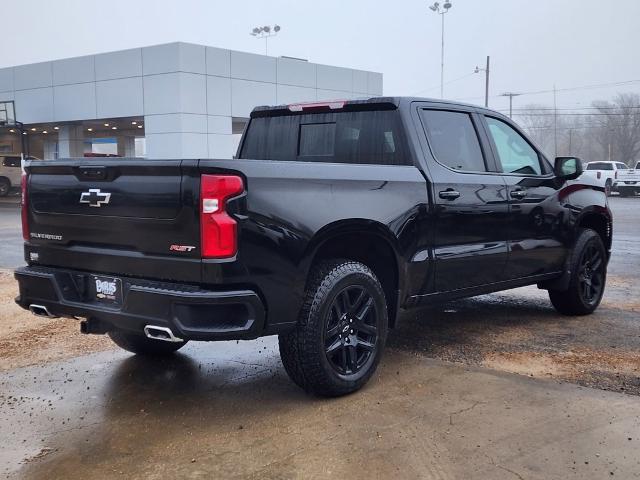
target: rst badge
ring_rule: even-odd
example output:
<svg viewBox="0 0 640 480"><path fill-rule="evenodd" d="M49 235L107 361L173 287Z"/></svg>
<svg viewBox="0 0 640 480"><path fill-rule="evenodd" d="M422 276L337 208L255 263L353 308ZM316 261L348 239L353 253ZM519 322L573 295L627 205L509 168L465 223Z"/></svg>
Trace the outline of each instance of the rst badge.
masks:
<svg viewBox="0 0 640 480"><path fill-rule="evenodd" d="M80 200L79 202L83 204L87 204L92 207L100 207L109 204L111 196L111 193L103 192L99 189L90 189L87 191L81 193Z"/></svg>
<svg viewBox="0 0 640 480"><path fill-rule="evenodd" d="M174 245L170 245L169 249L170 251L181 252L190 252L192 251L197 247L193 246L183 245L179 245L173 244Z"/></svg>

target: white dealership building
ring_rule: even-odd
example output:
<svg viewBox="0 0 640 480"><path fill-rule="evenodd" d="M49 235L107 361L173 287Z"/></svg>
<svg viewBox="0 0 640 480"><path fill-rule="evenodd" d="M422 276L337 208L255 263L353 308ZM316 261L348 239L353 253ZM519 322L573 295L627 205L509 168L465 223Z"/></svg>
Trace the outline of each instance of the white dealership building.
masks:
<svg viewBox="0 0 640 480"><path fill-rule="evenodd" d="M111 154L121 156L144 156L151 158L231 158L234 154L242 131L254 106L382 95L383 74L372 72L312 63L305 60L286 57L274 57L178 42L160 45L4 68L0 68L0 101L14 101L16 120L23 123L30 155L46 159ZM0 155L21 152L21 137L19 129L0 126Z"/></svg>

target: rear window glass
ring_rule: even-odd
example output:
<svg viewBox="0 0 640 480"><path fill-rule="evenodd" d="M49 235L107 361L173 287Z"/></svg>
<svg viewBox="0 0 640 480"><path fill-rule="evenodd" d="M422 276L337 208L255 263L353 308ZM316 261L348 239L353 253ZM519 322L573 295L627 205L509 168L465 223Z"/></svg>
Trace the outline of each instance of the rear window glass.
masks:
<svg viewBox="0 0 640 480"><path fill-rule="evenodd" d="M323 124L300 124L299 148L298 157L326 156L335 157L335 139L336 123L325 123Z"/></svg>
<svg viewBox="0 0 640 480"><path fill-rule="evenodd" d="M240 154L240 158L266 160L324 162L363 164L406 165L411 162L406 153L404 138L399 119L399 113L395 110L382 111L339 112L260 117L251 119Z"/></svg>
<svg viewBox="0 0 640 480"><path fill-rule="evenodd" d="M608 163L602 162L593 162L595 163L590 163L588 164L586 169L589 170L613 170L613 165Z"/></svg>
<svg viewBox="0 0 640 480"><path fill-rule="evenodd" d="M616 163L617 168L620 169L628 169L627 165L623 163Z"/></svg>
<svg viewBox="0 0 640 480"><path fill-rule="evenodd" d="M474 172L484 172L486 168L483 155L475 128L468 113L437 110L422 110L422 114L433 153L437 161L450 168L456 170Z"/></svg>

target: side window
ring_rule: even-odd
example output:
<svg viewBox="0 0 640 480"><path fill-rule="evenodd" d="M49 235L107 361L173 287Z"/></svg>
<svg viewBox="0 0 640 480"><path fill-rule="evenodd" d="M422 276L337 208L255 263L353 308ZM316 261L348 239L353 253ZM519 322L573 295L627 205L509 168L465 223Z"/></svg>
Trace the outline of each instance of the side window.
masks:
<svg viewBox="0 0 640 480"><path fill-rule="evenodd" d="M423 109L421 113L430 145L436 160L440 163L454 170L473 172L483 172L487 170L477 134L469 113L438 110L431 110Z"/></svg>
<svg viewBox="0 0 640 480"><path fill-rule="evenodd" d="M525 140L523 136L506 123L497 119L490 117L485 117L488 125L490 134L496 147L498 155L498 159L505 173L512 173L530 175L542 175L542 170L539 155L531 145Z"/></svg>

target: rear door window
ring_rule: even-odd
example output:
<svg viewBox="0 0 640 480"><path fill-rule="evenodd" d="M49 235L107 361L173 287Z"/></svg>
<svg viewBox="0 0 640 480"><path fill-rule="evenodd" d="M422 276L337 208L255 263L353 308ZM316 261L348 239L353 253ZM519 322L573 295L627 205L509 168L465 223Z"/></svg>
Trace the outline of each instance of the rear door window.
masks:
<svg viewBox="0 0 640 480"><path fill-rule="evenodd" d="M436 161L454 170L469 172L483 172L487 171L486 165L476 130L469 113L440 110L422 109L421 113L430 146Z"/></svg>
<svg viewBox="0 0 640 480"><path fill-rule="evenodd" d="M246 159L344 163L363 164L404 165L412 164L408 155L398 110L384 110L382 111L365 111L280 115L252 118L248 127L239 157Z"/></svg>

